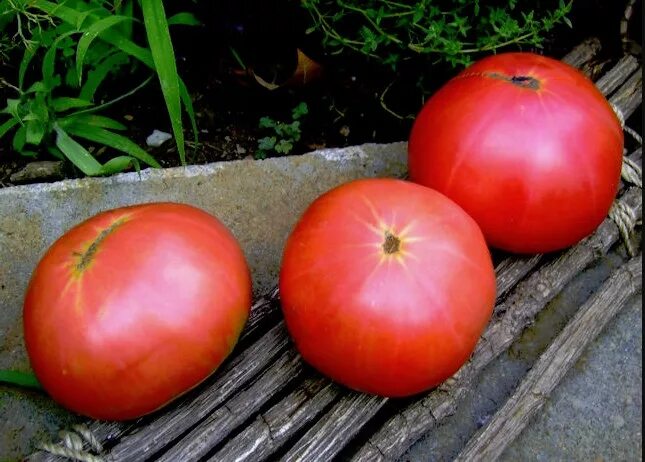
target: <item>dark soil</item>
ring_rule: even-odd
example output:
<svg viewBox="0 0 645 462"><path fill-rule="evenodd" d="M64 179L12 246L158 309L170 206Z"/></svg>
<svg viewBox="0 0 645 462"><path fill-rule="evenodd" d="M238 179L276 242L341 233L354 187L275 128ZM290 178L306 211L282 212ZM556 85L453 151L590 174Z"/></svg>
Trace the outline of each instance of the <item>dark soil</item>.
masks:
<svg viewBox="0 0 645 462"><path fill-rule="evenodd" d="M320 37L305 34L309 19L296 2L284 1L245 1L205 2L201 16L205 26L173 28L178 67L193 97L199 132L199 143L188 142L187 163L198 164L253 156L257 148L257 140L270 134L257 126L261 116L290 123L291 111L299 102L306 102L310 111L302 120L302 137L290 154L301 154L321 147L339 147L370 142L387 142L406 140L414 118L424 100L459 70L446 65L432 65L422 60L411 62L394 73L377 64L355 56L326 56L320 47ZM604 47L597 61L617 61L624 53L619 30L625 2L608 2L600 0L574 1L571 17L573 28L562 25L551 32L542 50L528 50L559 58L590 36L599 37ZM146 137L155 129L172 132L158 86L153 82L106 114L124 122L128 127L128 136L144 147ZM280 85L278 89L268 90L242 69L231 52L231 48L266 81L285 82L294 71L298 48L322 66L322 75L304 85ZM11 186L10 175L30 161L11 151L8 140L0 140L0 186ZM180 165L177 150L172 141L150 151L165 168ZM629 23L628 37L638 44L642 44L641 3L637 2L636 9ZM420 75L429 75L421 90L416 85ZM133 88L144 76L125 79ZM187 128L186 139L193 140L193 134ZM67 168L69 177L77 176L73 169Z"/></svg>

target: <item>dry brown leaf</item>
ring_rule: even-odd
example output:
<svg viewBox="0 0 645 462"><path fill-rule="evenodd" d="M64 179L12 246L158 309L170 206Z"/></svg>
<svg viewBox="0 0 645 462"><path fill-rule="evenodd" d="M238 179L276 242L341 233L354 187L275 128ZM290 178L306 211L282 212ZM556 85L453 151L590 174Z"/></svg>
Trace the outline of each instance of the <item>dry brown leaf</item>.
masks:
<svg viewBox="0 0 645 462"><path fill-rule="evenodd" d="M297 63L296 68L291 76L285 81L281 83L269 82L254 72L252 68L247 69L248 74L255 79L256 82L268 90L273 90L285 86L298 86L305 85L319 77L321 73L322 69L321 65L307 56L306 54L299 49L297 49Z"/></svg>

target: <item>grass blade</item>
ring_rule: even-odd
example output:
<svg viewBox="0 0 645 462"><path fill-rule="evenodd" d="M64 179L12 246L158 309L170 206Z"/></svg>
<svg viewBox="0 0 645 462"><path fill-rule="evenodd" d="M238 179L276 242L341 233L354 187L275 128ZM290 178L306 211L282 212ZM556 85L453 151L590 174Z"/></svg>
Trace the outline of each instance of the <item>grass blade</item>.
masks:
<svg viewBox="0 0 645 462"><path fill-rule="evenodd" d="M72 109L86 107L93 105L91 102L87 100L82 98L64 97L58 97L51 100L51 105L52 109L56 112L63 112Z"/></svg>
<svg viewBox="0 0 645 462"><path fill-rule="evenodd" d="M82 70L86 53L94 39L98 37L100 33L108 29L121 22L132 19L125 16L114 15L98 20L85 30L78 42L76 57L76 70L78 77L78 84L81 85L82 79Z"/></svg>
<svg viewBox="0 0 645 462"><path fill-rule="evenodd" d="M153 167L160 168L159 163L147 152L131 140L121 135L109 131L103 128L89 125L71 124L66 127L69 134L111 147L112 148L125 153Z"/></svg>
<svg viewBox="0 0 645 462"><path fill-rule="evenodd" d="M79 114L77 115L72 115L58 120L59 126L64 129L73 124L78 125L88 125L105 128L113 130L124 130L128 127L115 120L105 116L90 114Z"/></svg>
<svg viewBox="0 0 645 462"><path fill-rule="evenodd" d="M18 82L18 88L23 89L25 75L30 63L34 57L38 46L39 45L35 44L31 47L25 48L25 51L20 63L19 67Z"/></svg>
<svg viewBox="0 0 645 462"><path fill-rule="evenodd" d="M124 16L130 17L134 16L134 0L127 0L121 3L120 14ZM133 22L129 21L120 25L119 29L126 38L132 39L133 33Z"/></svg>
<svg viewBox="0 0 645 462"><path fill-rule="evenodd" d="M14 127L19 123L19 120L15 118L10 118L10 119L6 121L1 125L0 126L0 138L1 138Z"/></svg>
<svg viewBox="0 0 645 462"><path fill-rule="evenodd" d="M62 40L71 35L79 31L69 31L58 36L47 51L43 59L42 69L43 81L47 87L51 89L54 85L53 86L55 67L55 58L58 45Z"/></svg>
<svg viewBox="0 0 645 462"><path fill-rule="evenodd" d="M56 145L65 156L69 160L86 175L91 176L95 176L102 173L102 166L84 147L74 140L59 126L55 123L54 128L56 135Z"/></svg>
<svg viewBox="0 0 645 462"><path fill-rule="evenodd" d="M171 122L173 133L176 141L181 163L185 165L185 150L183 128L181 113L181 103L179 79L177 71L175 57L162 0L142 0L141 4L148 41Z"/></svg>

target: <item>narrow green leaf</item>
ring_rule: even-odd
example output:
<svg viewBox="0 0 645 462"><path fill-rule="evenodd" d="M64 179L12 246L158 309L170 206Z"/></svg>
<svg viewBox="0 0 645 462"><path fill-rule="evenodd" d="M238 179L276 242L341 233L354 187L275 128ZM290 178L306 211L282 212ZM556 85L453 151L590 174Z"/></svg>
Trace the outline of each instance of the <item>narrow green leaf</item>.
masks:
<svg viewBox="0 0 645 462"><path fill-rule="evenodd" d="M78 42L76 56L76 73L77 71L79 85L81 85L82 77L82 70L85 56L91 44L100 33L123 21L131 20L133 19L123 16L112 15L99 20L86 29Z"/></svg>
<svg viewBox="0 0 645 462"><path fill-rule="evenodd" d="M89 125L74 124L70 124L66 127L69 134L111 147L112 148L130 155L135 158L140 160L153 167L160 167L157 161L152 156L131 140L119 134L117 134L103 128Z"/></svg>
<svg viewBox="0 0 645 462"><path fill-rule="evenodd" d="M22 58L19 66L18 81L18 87L22 90L24 86L24 80L26 72L31 62L35 55L35 52L38 46L36 43L33 47L26 48Z"/></svg>
<svg viewBox="0 0 645 462"><path fill-rule="evenodd" d="M134 16L134 0L127 0L121 3L121 10L120 14L124 16L130 17ZM133 31L133 22L131 21L120 24L119 30L122 32L123 36L129 39L132 39Z"/></svg>
<svg viewBox="0 0 645 462"><path fill-rule="evenodd" d="M43 388L33 373L22 372L18 371L8 370L0 370L0 383L8 384L28 388L42 390Z"/></svg>
<svg viewBox="0 0 645 462"><path fill-rule="evenodd" d="M181 163L185 165L185 150L183 128L181 116L181 101L179 79L177 71L175 57L162 0L142 0L141 4L148 41L170 118L174 136L178 147Z"/></svg>
<svg viewBox="0 0 645 462"><path fill-rule="evenodd" d="M56 112L63 112L71 109L91 106L93 104L89 101L81 98L63 97L59 97L51 99L51 103L52 109Z"/></svg>
<svg viewBox="0 0 645 462"><path fill-rule="evenodd" d="M180 12L168 18L168 25L180 25L197 26L202 24L192 13L186 12Z"/></svg>
<svg viewBox="0 0 645 462"><path fill-rule="evenodd" d="M21 125L16 131L13 138L12 142L12 146L15 151L20 152L22 151L26 142L26 129L25 125Z"/></svg>
<svg viewBox="0 0 645 462"><path fill-rule="evenodd" d="M15 118L10 118L10 119L6 121L1 125L0 126L0 138L1 138L14 127L19 123L19 120Z"/></svg>
<svg viewBox="0 0 645 462"><path fill-rule="evenodd" d="M70 125L88 125L115 130L125 130L127 127L116 120L103 116L91 114L80 114L78 115L73 115L57 120L60 126L65 129Z"/></svg>
<svg viewBox="0 0 645 462"><path fill-rule="evenodd" d="M64 39L77 32L78 31L69 31L65 33L58 36L46 53L43 59L42 70L43 80L48 87L52 89L53 85L55 68L55 59L57 48L60 42Z"/></svg>
<svg viewBox="0 0 645 462"><path fill-rule="evenodd" d="M55 123L54 128L56 135L56 145L69 160L85 174L89 176L95 176L102 173L102 166L84 147L74 140L59 126Z"/></svg>
<svg viewBox="0 0 645 462"><path fill-rule="evenodd" d="M45 100L41 95L37 95L34 99L29 102L29 113L23 117L23 120L38 120L45 124L49 123L50 117L49 109Z"/></svg>

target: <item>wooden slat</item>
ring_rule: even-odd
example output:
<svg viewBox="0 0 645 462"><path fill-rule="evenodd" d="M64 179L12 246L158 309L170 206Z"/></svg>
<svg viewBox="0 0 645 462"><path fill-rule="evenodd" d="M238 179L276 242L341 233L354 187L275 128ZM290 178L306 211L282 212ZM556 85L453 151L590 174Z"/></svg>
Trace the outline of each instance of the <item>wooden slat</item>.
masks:
<svg viewBox="0 0 645 462"><path fill-rule="evenodd" d="M252 462L266 460L279 449L299 430L315 419L322 411L340 395L341 391L339 386L322 377L307 379L295 390L265 413L259 415L255 421L232 439L209 460L213 462L221 461Z"/></svg>
<svg viewBox="0 0 645 462"><path fill-rule="evenodd" d="M620 110L625 120L629 118L633 113L642 103L642 66L629 78L625 84L621 86L619 90L609 99L610 103L612 104Z"/></svg>
<svg viewBox="0 0 645 462"><path fill-rule="evenodd" d="M141 428L137 432L125 437L111 449L110 457L113 462L121 461L134 462L147 460L153 454L171 443L216 409L269 365L273 360L287 349L289 340L282 321L264 336L232 361L222 375L200 394L192 399L182 402L167 412L160 415L146 426Z"/></svg>
<svg viewBox="0 0 645 462"><path fill-rule="evenodd" d="M601 48L601 43L597 38L593 37L584 41L561 59L563 61L575 67L580 68L597 55Z"/></svg>
<svg viewBox="0 0 645 462"><path fill-rule="evenodd" d="M609 95L624 83L627 77L631 75L639 66L638 60L633 55L627 55L620 59L616 65L596 81L595 84L600 91L605 95Z"/></svg>
<svg viewBox="0 0 645 462"><path fill-rule="evenodd" d="M299 377L302 371L302 360L294 349L288 349L248 388L237 394L230 400L213 412L202 422L159 458L159 462L173 462L178 461L187 462L196 461L207 455L215 446L224 440L229 433L256 413L270 398Z"/></svg>
<svg viewBox="0 0 645 462"><path fill-rule="evenodd" d="M589 344L594 340L608 323L627 303L631 296L642 289L642 255L638 255L620 268L616 269L610 277L600 288L580 309L573 318L542 355L522 381L519 387L483 429L476 434L456 458L454 462L473 462L497 460L502 453L515 439L529 423L531 418L542 408L552 392Z"/></svg>
<svg viewBox="0 0 645 462"><path fill-rule="evenodd" d="M515 256L506 258L499 263L495 269L497 289L497 300L502 299L513 286L539 264L543 257L542 253L531 256Z"/></svg>

